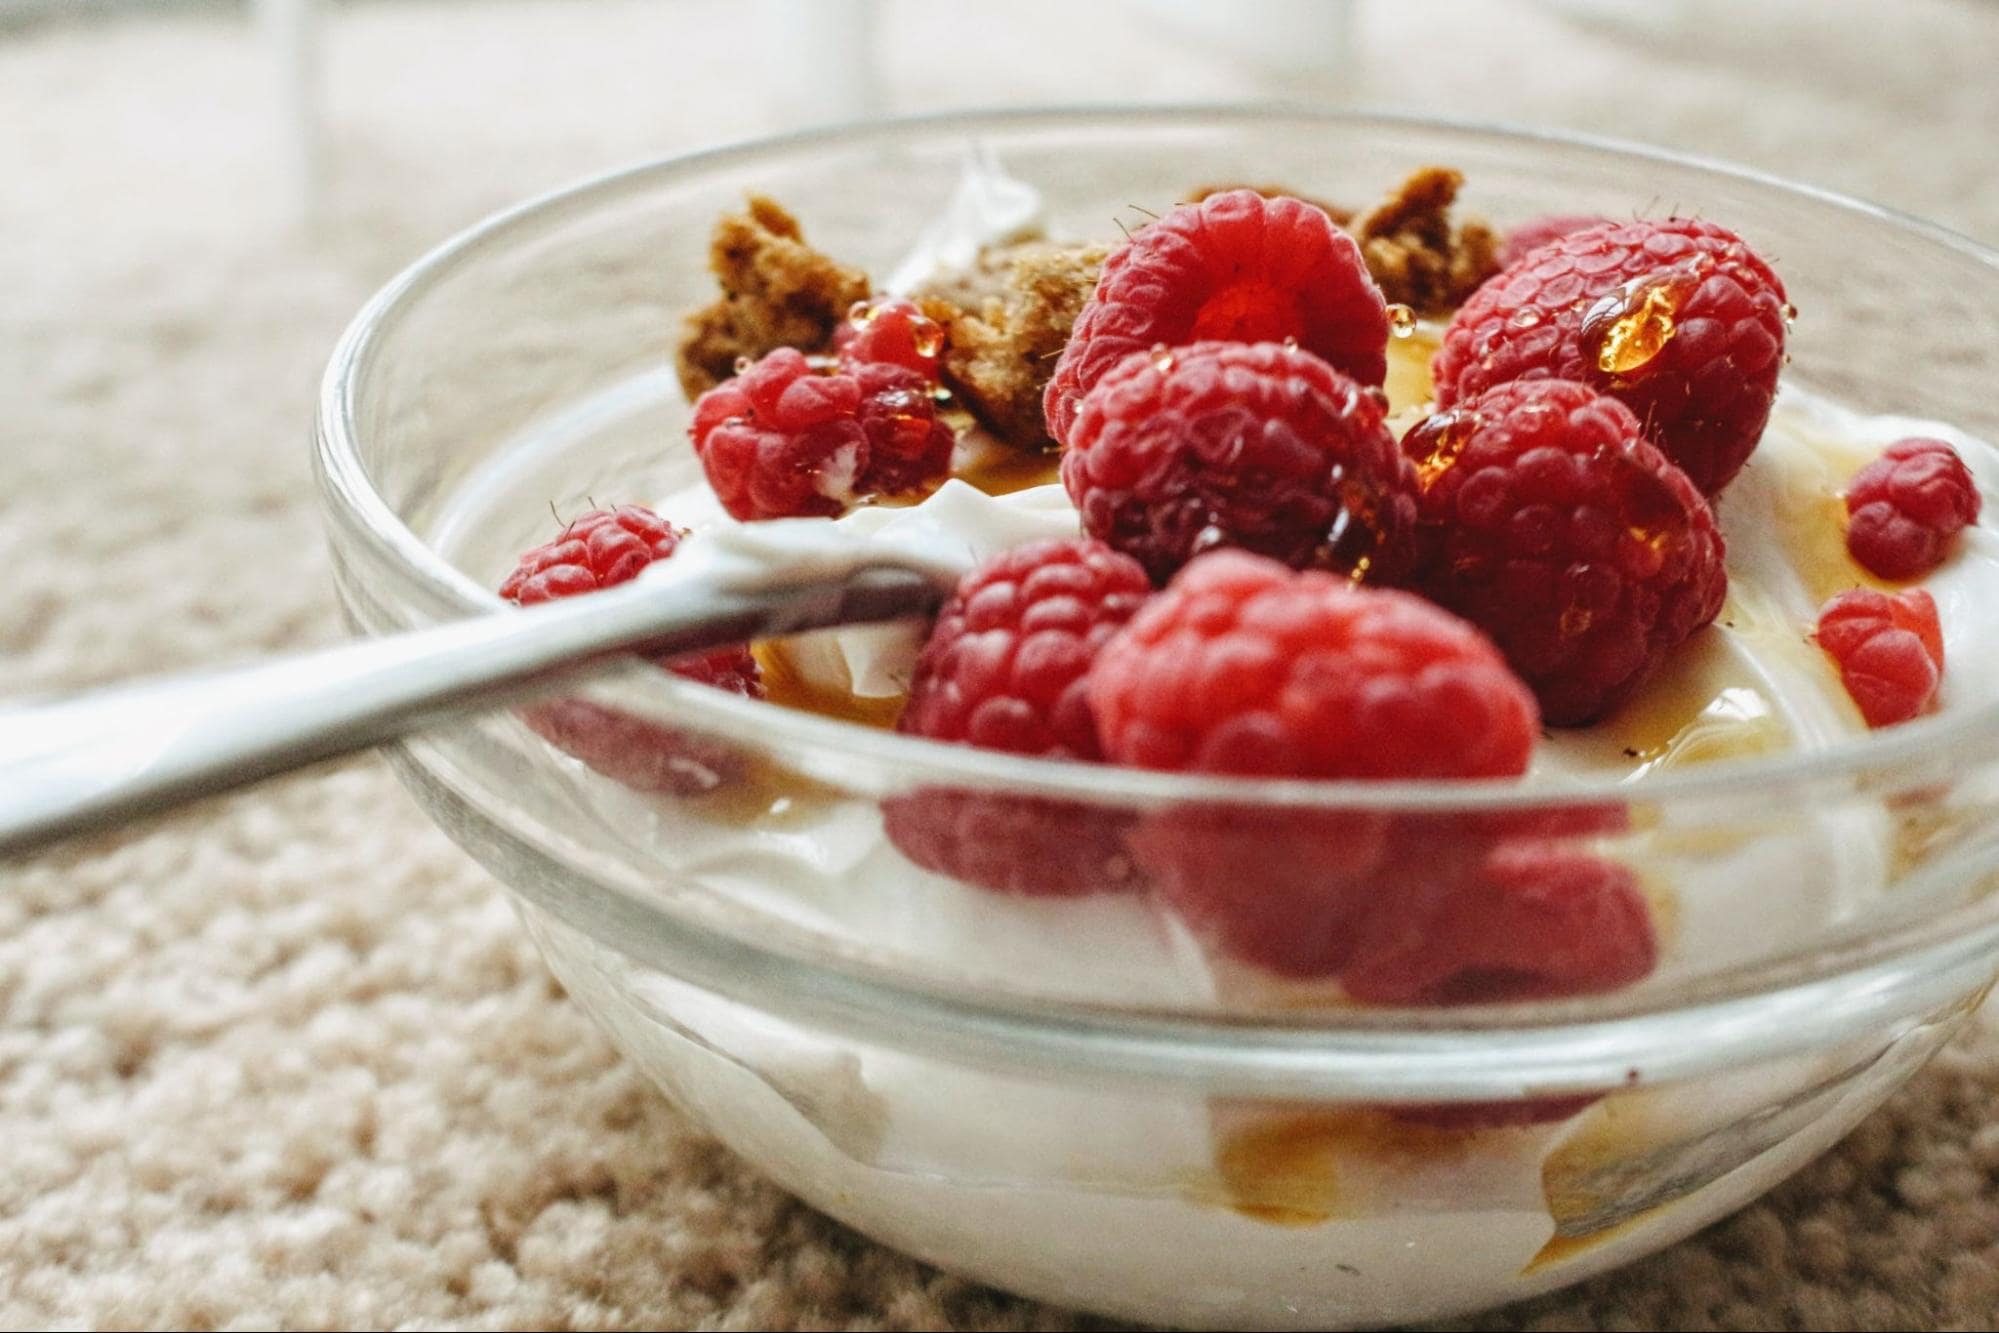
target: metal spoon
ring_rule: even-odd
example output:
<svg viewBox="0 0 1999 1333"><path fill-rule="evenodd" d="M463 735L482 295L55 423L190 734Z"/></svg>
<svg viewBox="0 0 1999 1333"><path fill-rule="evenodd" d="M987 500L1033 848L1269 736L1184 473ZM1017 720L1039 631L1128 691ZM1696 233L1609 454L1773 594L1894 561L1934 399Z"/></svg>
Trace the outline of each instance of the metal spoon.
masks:
<svg viewBox="0 0 1999 1333"><path fill-rule="evenodd" d="M580 597L230 669L146 681L0 711L0 856L28 851L376 744L509 699L571 684L640 648L653 655L691 652L801 630L920 616L934 610L942 595L932 580L902 567L880 566L751 593L726 592L694 583L639 580Z"/></svg>

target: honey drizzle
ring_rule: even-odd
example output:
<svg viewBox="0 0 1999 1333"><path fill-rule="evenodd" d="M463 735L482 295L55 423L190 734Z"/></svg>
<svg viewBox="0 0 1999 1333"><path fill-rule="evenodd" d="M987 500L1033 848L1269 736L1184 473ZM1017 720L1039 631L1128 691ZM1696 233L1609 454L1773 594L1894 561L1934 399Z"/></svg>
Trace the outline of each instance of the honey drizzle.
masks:
<svg viewBox="0 0 1999 1333"><path fill-rule="evenodd" d="M766 757L745 755L742 766L713 791L688 799L689 808L707 819L736 826L784 827L818 818L828 806L845 798L845 792ZM763 678L767 702L882 729L894 727L905 701L903 697L867 698L813 683L797 666L787 645L778 640L758 640L750 646Z"/></svg>
<svg viewBox="0 0 1999 1333"><path fill-rule="evenodd" d="M859 696L849 690L832 688L812 680L797 666L791 650L782 640L759 640L752 644L752 652L763 676L766 702L880 729L893 729L907 700L903 695L875 698Z"/></svg>
<svg viewBox="0 0 1999 1333"><path fill-rule="evenodd" d="M1365 1216L1377 1202L1369 1190L1355 1188L1345 1164L1428 1160L1471 1153L1478 1130L1432 1126L1396 1118L1383 1110L1348 1108L1334 1110L1263 1103L1219 1103L1215 1108L1213 1164L1224 1193L1223 1204L1242 1215L1271 1225L1298 1227L1317 1225L1341 1217Z"/></svg>
<svg viewBox="0 0 1999 1333"><path fill-rule="evenodd" d="M1794 744L1793 732L1761 684L1729 657L1719 637L1708 633L1682 649L1682 658L1629 703L1599 725L1608 743L1619 747L1632 765L1632 774L1781 752Z"/></svg>
<svg viewBox="0 0 1999 1333"><path fill-rule="evenodd" d="M1439 332L1434 325L1416 325L1408 335L1392 339L1387 348L1387 370L1383 388L1389 402L1388 415L1393 416L1426 408L1435 396L1430 371L1430 361L1439 344Z"/></svg>
<svg viewBox="0 0 1999 1333"><path fill-rule="evenodd" d="M1649 274L1622 284L1592 304L1583 316L1579 331L1580 342L1594 370L1612 387L1623 387L1645 377L1677 333L1678 312L1699 285L1701 274L1694 268L1684 266Z"/></svg>

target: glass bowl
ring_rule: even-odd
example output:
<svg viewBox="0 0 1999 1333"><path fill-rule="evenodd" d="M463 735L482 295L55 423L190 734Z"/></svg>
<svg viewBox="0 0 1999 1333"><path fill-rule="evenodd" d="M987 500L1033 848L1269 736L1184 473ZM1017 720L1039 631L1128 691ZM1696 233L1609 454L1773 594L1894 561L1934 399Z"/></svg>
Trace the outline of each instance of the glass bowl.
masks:
<svg viewBox="0 0 1999 1333"><path fill-rule="evenodd" d="M500 712L395 747L391 761L433 818L506 884L562 983L686 1112L787 1189L875 1238L970 1277L1065 1305L1169 1324L1315 1327L1431 1318L1546 1291L1663 1246L1751 1199L1835 1141L1935 1051L1976 1004L1995 974L1996 706L1969 706L1828 750L1664 763L1637 782L1532 790L1504 784L1269 782L1142 773L944 748L850 719L737 699L634 663L577 692L574 703L669 727L700 763L682 794L644 795L590 771ZM1319 198L1366 199L1421 163L1455 164L1468 179L1464 208L1505 223L1544 213L1689 212L1728 222L1775 259L1800 310L1788 377L1866 413L1915 413L1999 440L1988 374L1999 342L1999 269L1991 252L1914 219L1747 171L1603 142L1484 127L1292 110L1154 108L953 116L807 134L654 162L528 202L449 241L388 285L345 334L324 382L317 455L340 595L357 631L375 635L499 608L491 592L515 556L594 501L650 501L698 478L668 350L678 314L713 299L706 240L716 215L763 191L797 212L816 246L882 274L946 200L974 141L1042 191L1056 232L1098 238L1210 181L1276 181ZM1145 892L1122 892L1134 829L1225 830L1250 893L1277 857L1358 820L1386 830L1400 862L1514 836L1627 867L1644 887L1661 955L1649 978L1606 994L1509 999L1503 986L1374 1005L1214 959L1187 922ZM881 836L884 801L920 820L1059 834L1106 892L1003 896L914 868Z"/></svg>

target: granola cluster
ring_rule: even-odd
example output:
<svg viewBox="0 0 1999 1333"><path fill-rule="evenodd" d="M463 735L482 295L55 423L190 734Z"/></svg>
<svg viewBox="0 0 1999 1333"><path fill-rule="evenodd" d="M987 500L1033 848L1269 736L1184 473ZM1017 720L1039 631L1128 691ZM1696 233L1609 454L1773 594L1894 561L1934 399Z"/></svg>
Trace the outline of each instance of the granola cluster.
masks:
<svg viewBox="0 0 1999 1333"><path fill-rule="evenodd" d="M852 304L871 295L866 273L837 262L806 244L798 220L771 198L753 194L744 213L724 215L716 225L710 248L710 267L722 289L720 299L685 316L676 350L678 378L689 400L735 374L739 359L755 360L782 346L809 352L823 351Z"/></svg>
<svg viewBox="0 0 1999 1333"><path fill-rule="evenodd" d="M1021 450L1053 449L1043 421L1042 396L1074 321L1095 285L1108 246L1033 241L988 249L969 269L940 277L915 294L925 313L947 329L941 380L958 402L996 436ZM867 275L810 247L792 214L766 196L751 196L745 212L720 218L711 243L710 264L722 292L718 300L685 316L675 354L680 381L690 399L732 376L743 357L754 361L780 346L824 352L851 306L871 295ZM1451 214L1463 177L1453 169L1431 166L1416 171L1379 205L1361 214L1301 194L1353 235L1386 300L1407 305L1421 315L1446 315L1497 269L1498 235L1478 220L1454 222ZM1194 192L1194 200L1238 186L1213 185ZM1277 186L1255 186L1262 195L1296 194Z"/></svg>

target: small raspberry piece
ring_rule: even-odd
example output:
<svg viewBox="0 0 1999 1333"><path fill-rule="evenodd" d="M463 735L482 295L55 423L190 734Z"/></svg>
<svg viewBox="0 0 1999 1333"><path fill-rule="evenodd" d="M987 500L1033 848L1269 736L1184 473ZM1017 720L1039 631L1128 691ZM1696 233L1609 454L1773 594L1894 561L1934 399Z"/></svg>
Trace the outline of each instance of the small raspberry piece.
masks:
<svg viewBox="0 0 1999 1333"><path fill-rule="evenodd" d="M1151 595L1151 584L1137 562L1092 539L1033 542L996 555L966 577L941 611L917 661L909 698L898 728L905 733L1014 753L1091 761L1103 757L1088 699L1089 675L1103 645ZM883 802L889 838L917 865L1001 892L1065 896L1132 887L1137 881L1123 838L1129 818L1121 812L1071 802L932 788Z"/></svg>
<svg viewBox="0 0 1999 1333"><path fill-rule="evenodd" d="M843 368L865 363L893 364L915 372L929 383L936 383L945 342L945 329L906 298L885 298L856 303L832 336L832 346Z"/></svg>
<svg viewBox="0 0 1999 1333"><path fill-rule="evenodd" d="M1689 218L1597 225L1548 241L1491 279L1465 302L1447 329L1431 366L1439 406L1450 407L1512 380L1554 378L1583 382L1613 394L1634 411L1649 438L1708 495L1716 494L1735 475L1757 444L1771 408L1784 351L1787 309L1782 281L1738 236L1718 226Z"/></svg>
<svg viewBox="0 0 1999 1333"><path fill-rule="evenodd" d="M1952 446L1938 439L1909 438L1893 444L1855 475L1846 494L1848 550L1856 561L1880 578L1902 580L1917 578L1942 564L1956 535L1979 516L1982 499L1972 475Z"/></svg>
<svg viewBox="0 0 1999 1333"><path fill-rule="evenodd" d="M1088 532L1138 559L1155 581L1163 582L1196 554L1219 546L1241 547L1300 568L1320 568L1390 583L1408 570L1416 509L1414 475L1385 424L1379 398L1307 350L1273 343L1201 342L1166 352L1133 354L1099 380L1082 400L1062 459L1062 477Z"/></svg>
<svg viewBox="0 0 1999 1333"><path fill-rule="evenodd" d="M1905 722L1927 711L1935 701L1944 665L1944 649L1936 605L1930 594L1919 588L1892 594L1858 587L1835 596L1821 612L1815 634L1820 645L1839 667L1842 683L1870 727L1878 728Z"/></svg>
<svg viewBox="0 0 1999 1333"><path fill-rule="evenodd" d="M1385 305L1354 240L1338 229L1324 211L1293 197L1266 198L1252 190L1236 189L1176 207L1146 226L1105 260L1096 288L1080 313L1045 393L1044 408L1050 436L1067 445L1082 396L1133 352L1200 341L1281 342L1290 339L1365 385L1379 386L1385 377L1388 322Z"/></svg>
<svg viewBox="0 0 1999 1333"><path fill-rule="evenodd" d="M601 774L639 791L688 795L715 788L735 766L733 756L721 746L579 699L559 699L523 708L520 716L536 733ZM671 557L686 534L642 506L622 505L584 514L567 525L558 539L526 552L498 590L502 598L522 607L590 592L631 580L653 562ZM760 673L747 647L737 646L697 656L658 660L659 665L687 679L751 698L764 697Z"/></svg>
<svg viewBox="0 0 1999 1333"><path fill-rule="evenodd" d="M1638 421L1624 405L1579 383L1540 379L1504 384L1412 427L1403 444L1419 479L1424 562L1417 584L1426 595L1489 632L1538 697L1543 715L1554 725L1576 725L1598 719L1631 695L1675 647L1717 615L1726 593L1723 541L1710 508L1691 481L1642 438Z"/></svg>
<svg viewBox="0 0 1999 1333"><path fill-rule="evenodd" d="M1510 268L1529 253L1550 242L1578 231L1604 224L1607 219L1594 215L1564 214L1550 214L1531 219L1516 226L1507 233L1497 256L1501 269Z"/></svg>
<svg viewBox="0 0 1999 1333"><path fill-rule="evenodd" d="M781 348L701 396L695 407L690 433L710 484L730 514L741 520L838 515L864 496L913 491L943 476L948 468L955 435L937 418L929 384L918 372L888 362L858 362L822 371L795 349Z"/></svg>

